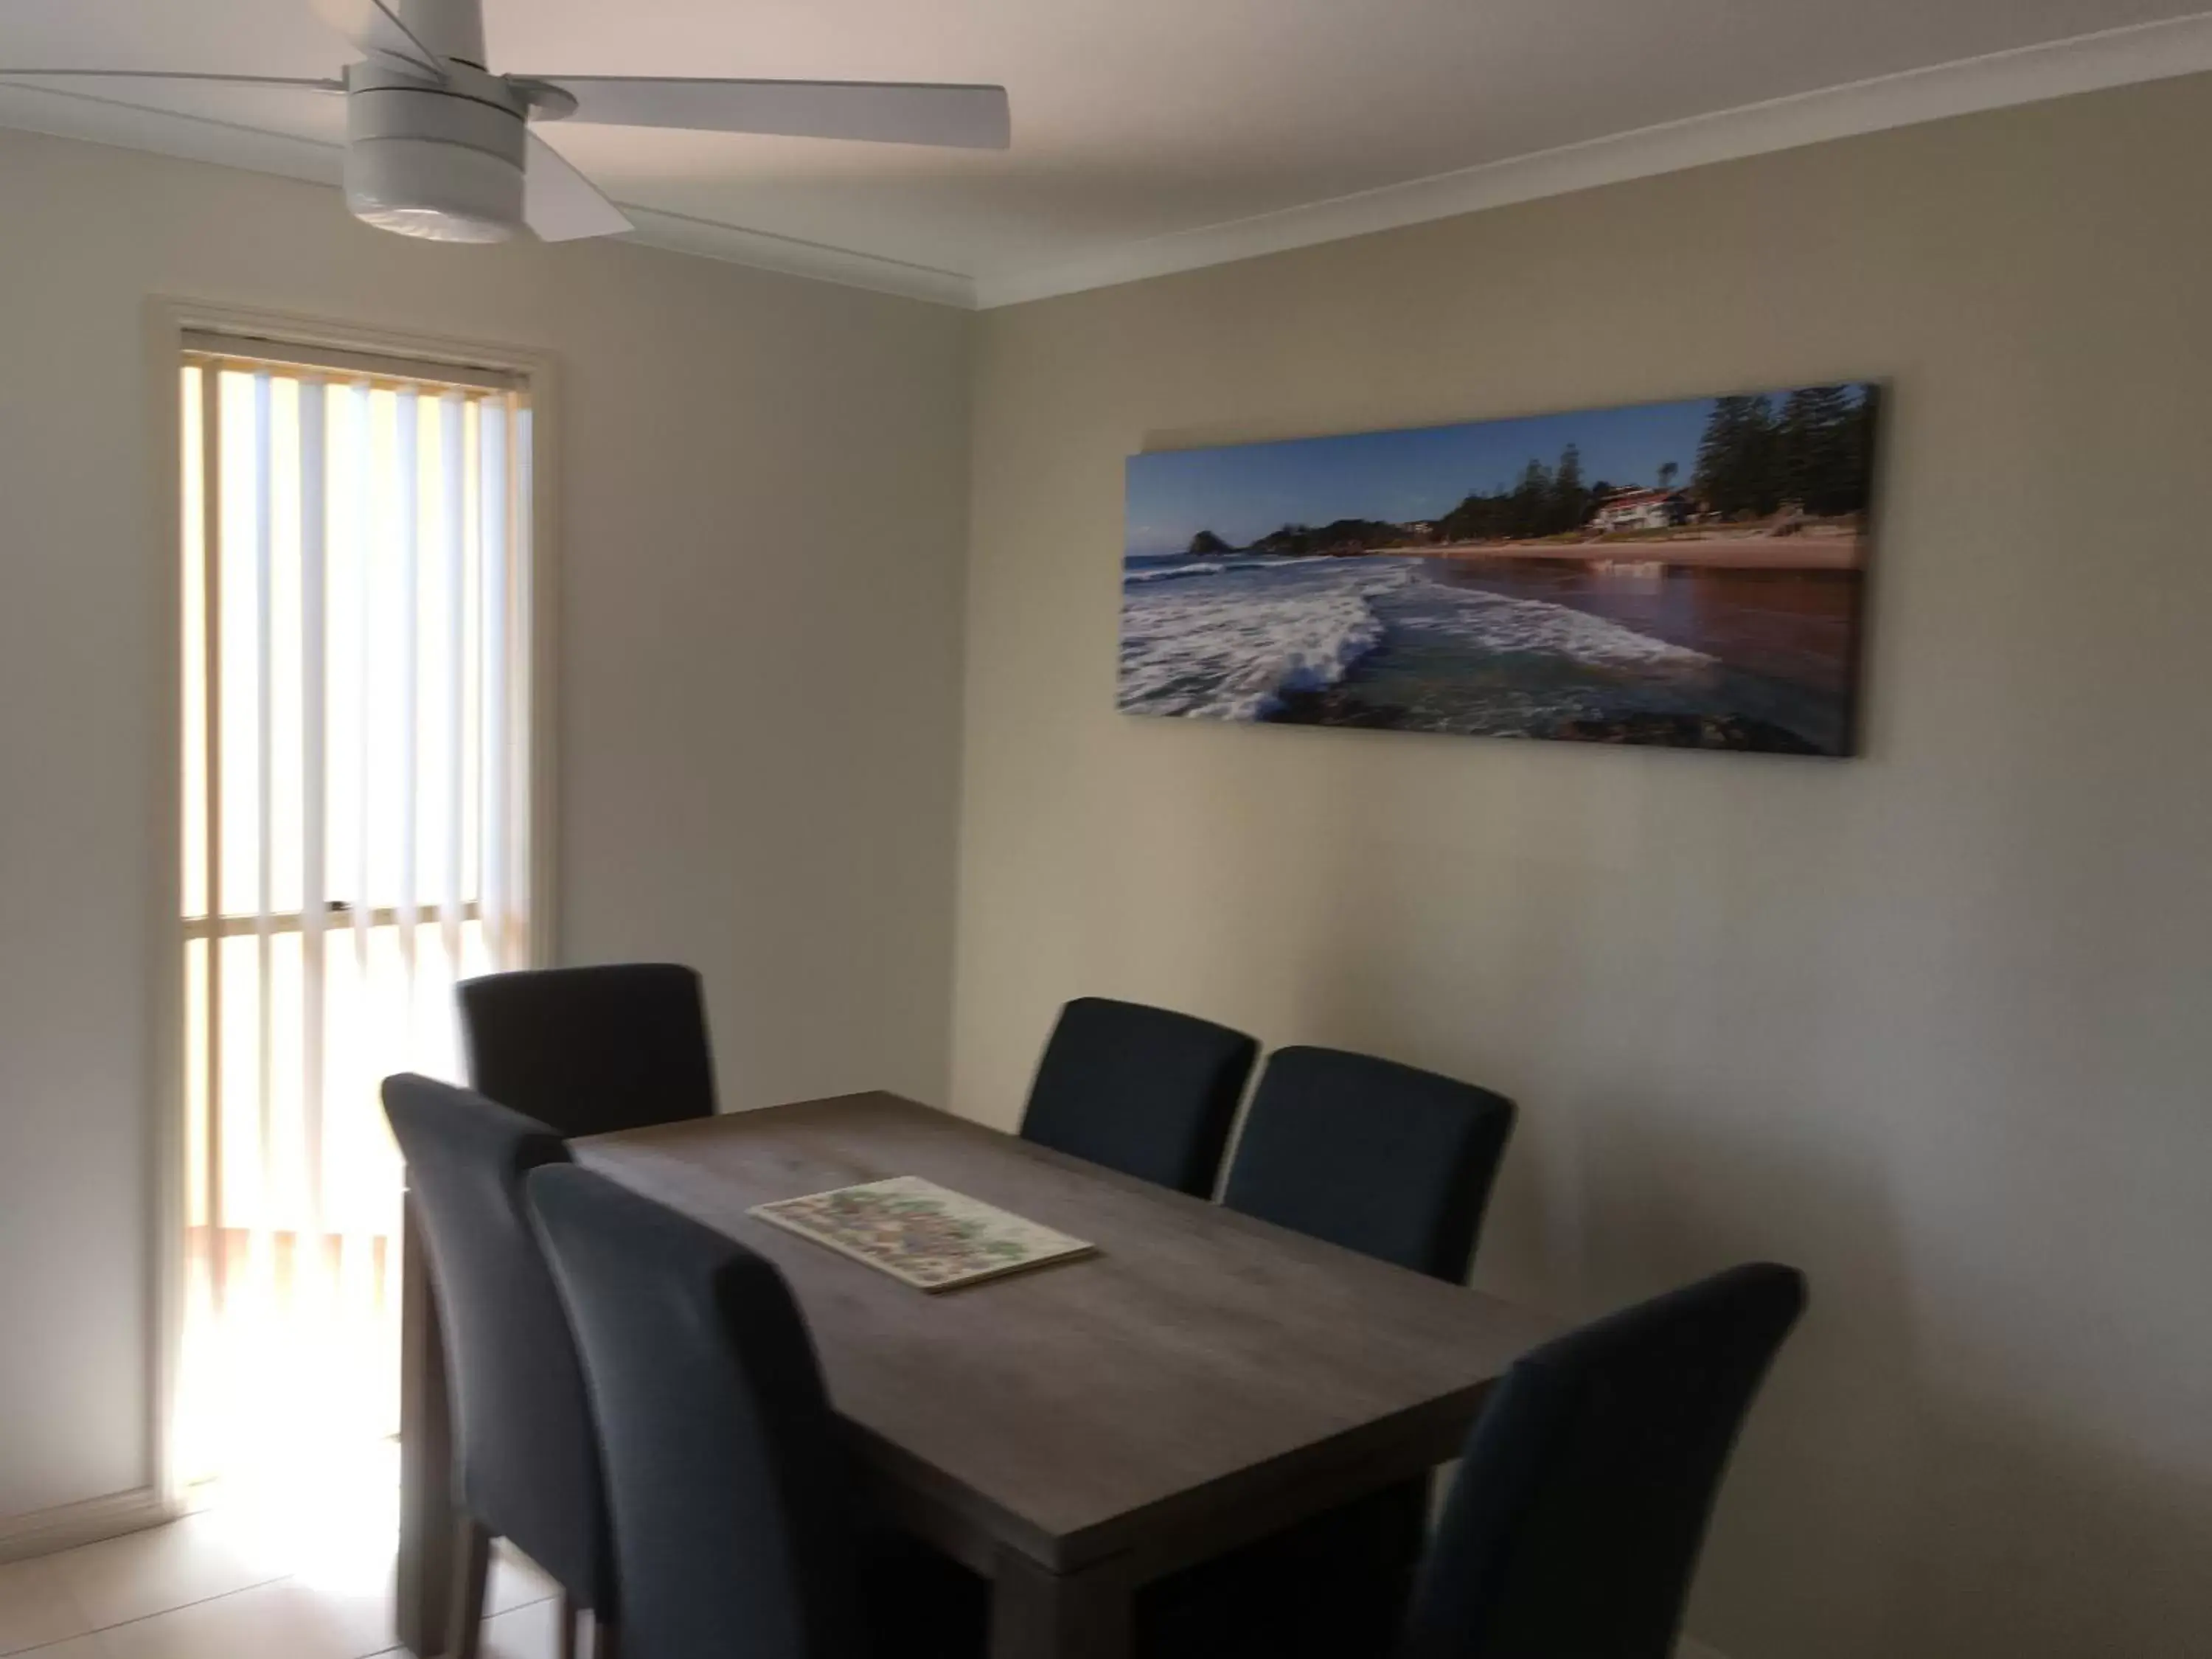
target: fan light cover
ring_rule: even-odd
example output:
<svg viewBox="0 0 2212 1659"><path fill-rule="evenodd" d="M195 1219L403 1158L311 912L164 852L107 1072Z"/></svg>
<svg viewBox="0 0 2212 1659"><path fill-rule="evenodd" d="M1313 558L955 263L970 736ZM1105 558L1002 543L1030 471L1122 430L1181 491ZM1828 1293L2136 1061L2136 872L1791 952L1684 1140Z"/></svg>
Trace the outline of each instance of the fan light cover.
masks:
<svg viewBox="0 0 2212 1659"><path fill-rule="evenodd" d="M502 107L492 99L505 91L495 83L474 98L368 65L349 70L348 135L343 179L349 209L359 218L380 228L430 240L478 243L507 240L524 224L526 129L521 106Z"/></svg>
<svg viewBox="0 0 2212 1659"><path fill-rule="evenodd" d="M472 149L419 138L380 138L356 142L347 149L344 179L348 207L356 216L371 225L414 237L463 243L487 243L511 239L522 222L524 181L521 167L506 159Z"/></svg>

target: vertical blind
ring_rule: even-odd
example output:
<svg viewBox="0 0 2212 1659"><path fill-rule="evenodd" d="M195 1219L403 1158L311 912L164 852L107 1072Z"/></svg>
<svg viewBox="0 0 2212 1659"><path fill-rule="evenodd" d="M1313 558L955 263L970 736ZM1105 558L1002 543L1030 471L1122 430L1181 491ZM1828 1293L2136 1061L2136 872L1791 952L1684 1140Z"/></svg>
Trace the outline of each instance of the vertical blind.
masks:
<svg viewBox="0 0 2212 1659"><path fill-rule="evenodd" d="M185 998L185 1301L177 1421L179 1468L188 1478L244 1475L255 1462L298 1470L392 1434L396 1426L400 1164L380 1115L379 1081L398 1069L458 1075L453 988L459 979L528 959L531 409L520 383L331 354L303 358L247 343L188 336L183 363L183 917Z"/></svg>

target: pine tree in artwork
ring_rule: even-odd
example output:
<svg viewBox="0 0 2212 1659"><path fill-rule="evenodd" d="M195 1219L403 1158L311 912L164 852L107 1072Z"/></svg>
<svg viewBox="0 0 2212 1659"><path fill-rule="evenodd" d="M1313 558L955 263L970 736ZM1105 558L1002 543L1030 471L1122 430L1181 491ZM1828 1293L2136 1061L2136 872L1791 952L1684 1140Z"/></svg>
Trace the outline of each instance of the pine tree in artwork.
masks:
<svg viewBox="0 0 2212 1659"><path fill-rule="evenodd" d="M1564 533L1579 528L1589 514L1590 495L1583 482L1579 447L1570 442L1564 449L1552 479L1553 507L1547 533Z"/></svg>
<svg viewBox="0 0 2212 1659"><path fill-rule="evenodd" d="M1774 512L1782 497L1777 426L1772 408L1763 395L1723 397L1717 399L1699 445L1692 488L1711 510L1726 518L1756 517Z"/></svg>
<svg viewBox="0 0 2212 1659"><path fill-rule="evenodd" d="M1545 534L1553 500L1553 479L1550 471L1542 462L1533 458L1528 460L1511 497L1512 535L1522 538Z"/></svg>
<svg viewBox="0 0 2212 1659"><path fill-rule="evenodd" d="M1827 516L1856 511L1865 505L1867 473L1862 399L1843 386L1817 386L1794 390L1785 401L1778 429L1782 495L1813 515Z"/></svg>

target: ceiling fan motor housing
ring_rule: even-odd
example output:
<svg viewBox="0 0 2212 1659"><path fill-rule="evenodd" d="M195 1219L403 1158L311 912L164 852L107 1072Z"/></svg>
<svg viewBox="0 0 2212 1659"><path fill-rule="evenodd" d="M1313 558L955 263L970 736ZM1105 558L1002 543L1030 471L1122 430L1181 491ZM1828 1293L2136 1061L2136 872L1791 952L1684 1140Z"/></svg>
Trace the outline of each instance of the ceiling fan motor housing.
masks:
<svg viewBox="0 0 2212 1659"><path fill-rule="evenodd" d="M348 207L356 216L379 228L430 240L488 243L513 238L523 226L524 174L528 106L502 79L456 63L443 85L378 65L362 63L347 70L348 143L343 169Z"/></svg>

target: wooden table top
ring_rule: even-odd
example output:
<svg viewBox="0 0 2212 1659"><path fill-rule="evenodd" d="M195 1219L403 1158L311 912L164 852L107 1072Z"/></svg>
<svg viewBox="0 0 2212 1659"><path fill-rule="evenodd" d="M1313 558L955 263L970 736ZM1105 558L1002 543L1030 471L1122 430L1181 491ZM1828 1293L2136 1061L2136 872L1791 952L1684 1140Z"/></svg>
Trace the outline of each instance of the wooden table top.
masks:
<svg viewBox="0 0 2212 1659"><path fill-rule="evenodd" d="M809 1320L834 1403L869 1449L1006 1544L1059 1571L1144 1545L1146 1536L1298 1498L1316 1484L1377 1483L1452 1456L1489 1381L1559 1328L1547 1318L1111 1171L885 1093L816 1101L575 1141L576 1160L743 1242L779 1265ZM899 1175L915 1175L1097 1245L1098 1255L933 1295L746 1214L750 1205Z"/></svg>

